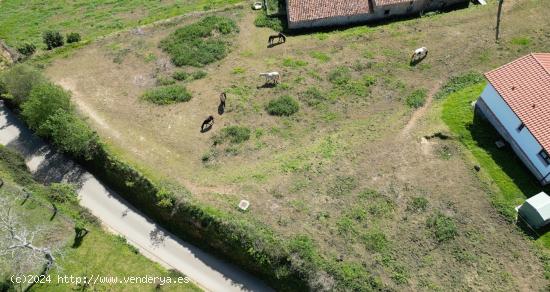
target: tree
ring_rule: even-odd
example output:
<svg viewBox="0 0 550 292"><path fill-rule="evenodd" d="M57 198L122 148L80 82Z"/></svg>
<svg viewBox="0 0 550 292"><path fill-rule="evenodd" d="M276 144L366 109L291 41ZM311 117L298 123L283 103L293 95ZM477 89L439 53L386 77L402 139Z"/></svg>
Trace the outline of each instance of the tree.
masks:
<svg viewBox="0 0 550 292"><path fill-rule="evenodd" d="M35 53L36 49L36 47L34 44L30 43L26 43L17 47L17 51L23 55L27 57L28 57Z"/></svg>
<svg viewBox="0 0 550 292"><path fill-rule="evenodd" d="M50 50L54 48L60 47L64 45L64 39L60 32L56 31L47 31L43 33L43 41L46 45L48 50Z"/></svg>
<svg viewBox="0 0 550 292"><path fill-rule="evenodd" d="M52 114L45 123L41 125L40 130L46 133L48 133L55 145L59 147L63 151L77 157L82 157L86 159L91 159L92 155L97 148L98 142L97 134L91 130L85 122L73 113L62 109L59 109Z"/></svg>
<svg viewBox="0 0 550 292"><path fill-rule="evenodd" d="M10 257L17 266L18 273L28 271L45 262L42 275L46 275L49 271L56 263L55 252L52 247L44 246L37 246L33 244L34 239L43 231L41 228L30 230L21 224L12 210L11 205L7 198L0 198L0 257Z"/></svg>
<svg viewBox="0 0 550 292"><path fill-rule="evenodd" d="M502 9L503 4L504 0L499 0L498 7L497 17L496 32L496 41L498 41L499 40L500 26L501 17Z"/></svg>
<svg viewBox="0 0 550 292"><path fill-rule="evenodd" d="M67 38L67 43L73 43L80 42L81 38L80 34L78 33L73 32L68 34L67 33L66 40Z"/></svg>
<svg viewBox="0 0 550 292"><path fill-rule="evenodd" d="M58 110L72 111L72 107L70 101L70 94L58 86L50 83L44 83L36 86L31 90L28 100L23 103L21 107L22 109L22 115L24 119L28 124L30 128L34 130L40 135L46 136L50 134L41 127L47 121L50 116Z"/></svg>
<svg viewBox="0 0 550 292"><path fill-rule="evenodd" d="M17 105L22 104L28 97L33 87L45 81L45 80L39 72L32 68L26 65L21 64L15 66L0 76L0 82L3 88L0 91L4 91L4 95L12 100Z"/></svg>

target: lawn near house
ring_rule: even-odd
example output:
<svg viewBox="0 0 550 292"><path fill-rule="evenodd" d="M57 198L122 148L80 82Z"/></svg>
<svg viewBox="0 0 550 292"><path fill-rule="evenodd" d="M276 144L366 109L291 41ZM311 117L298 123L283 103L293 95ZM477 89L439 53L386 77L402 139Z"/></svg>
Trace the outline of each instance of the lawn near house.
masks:
<svg viewBox="0 0 550 292"><path fill-rule="evenodd" d="M471 103L478 98L487 83L483 82L475 85L468 86L456 92L444 97L442 114L442 118L459 140L472 154L482 169L482 173L489 176L484 178L488 185L487 191L493 204L510 222L514 222L516 217L515 207L522 204L528 198L537 194L542 190L550 193L550 187L543 188L510 147L499 149L495 144L501 137L488 121L474 114ZM546 233L536 239L536 243L544 250L546 257L545 263L547 276L550 276L550 233Z"/></svg>

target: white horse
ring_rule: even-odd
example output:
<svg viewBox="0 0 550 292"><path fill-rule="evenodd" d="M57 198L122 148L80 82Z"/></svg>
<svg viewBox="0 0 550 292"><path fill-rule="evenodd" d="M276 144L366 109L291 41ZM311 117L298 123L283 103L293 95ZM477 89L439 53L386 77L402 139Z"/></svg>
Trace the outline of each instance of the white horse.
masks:
<svg viewBox="0 0 550 292"><path fill-rule="evenodd" d="M422 47L417 49L416 49L411 57L411 63L417 63L427 57L428 53L428 49L426 47Z"/></svg>
<svg viewBox="0 0 550 292"><path fill-rule="evenodd" d="M259 75L266 78L266 83L271 83L276 84L278 83L280 78L280 74L277 72L269 72L267 73L260 73Z"/></svg>

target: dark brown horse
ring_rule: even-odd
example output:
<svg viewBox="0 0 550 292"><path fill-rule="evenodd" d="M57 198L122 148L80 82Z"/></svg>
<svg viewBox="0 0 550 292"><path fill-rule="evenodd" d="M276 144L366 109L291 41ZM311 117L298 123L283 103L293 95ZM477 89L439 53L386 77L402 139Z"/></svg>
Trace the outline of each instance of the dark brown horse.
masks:
<svg viewBox="0 0 550 292"><path fill-rule="evenodd" d="M211 129L214 123L214 117L211 115L207 117L208 118L204 120L201 126L201 132L205 132Z"/></svg>
<svg viewBox="0 0 550 292"><path fill-rule="evenodd" d="M279 32L277 35L273 35L269 36L268 43L269 45L273 45L275 39L277 39L277 44L284 43L286 42L286 37L283 33Z"/></svg>
<svg viewBox="0 0 550 292"><path fill-rule="evenodd" d="M227 96L225 92L222 92L220 95L220 102L218 108L218 114L222 116L225 110Z"/></svg>

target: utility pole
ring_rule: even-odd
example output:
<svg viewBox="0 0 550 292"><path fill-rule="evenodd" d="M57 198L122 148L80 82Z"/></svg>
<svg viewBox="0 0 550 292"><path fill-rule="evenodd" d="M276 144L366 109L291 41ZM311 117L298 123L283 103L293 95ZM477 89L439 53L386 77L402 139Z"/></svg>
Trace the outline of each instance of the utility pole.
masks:
<svg viewBox="0 0 550 292"><path fill-rule="evenodd" d="M500 25L502 9L503 4L504 0L499 0L497 16L496 34L496 40L498 43L499 39Z"/></svg>

